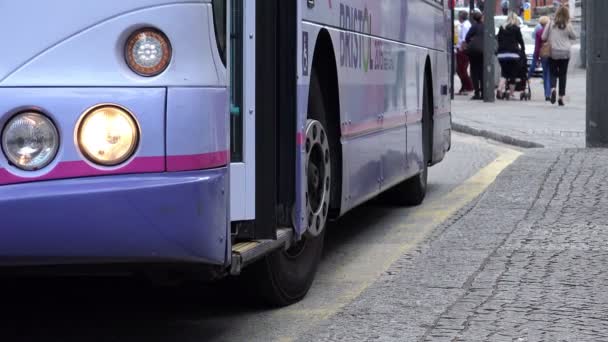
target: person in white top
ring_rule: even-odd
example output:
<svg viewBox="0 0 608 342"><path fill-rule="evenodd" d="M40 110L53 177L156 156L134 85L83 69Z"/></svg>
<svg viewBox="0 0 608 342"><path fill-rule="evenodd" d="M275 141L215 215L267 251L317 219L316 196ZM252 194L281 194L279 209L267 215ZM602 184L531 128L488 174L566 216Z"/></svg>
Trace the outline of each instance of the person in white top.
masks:
<svg viewBox="0 0 608 342"><path fill-rule="evenodd" d="M461 81L461 87L457 95L466 95L473 90L473 84L471 79L468 73L469 61L468 55L467 55L463 45L466 36L468 32L471 27L471 23L468 19L468 13L465 11L460 11L458 17L459 22L461 23L458 37L457 52L456 56L457 60L457 73Z"/></svg>

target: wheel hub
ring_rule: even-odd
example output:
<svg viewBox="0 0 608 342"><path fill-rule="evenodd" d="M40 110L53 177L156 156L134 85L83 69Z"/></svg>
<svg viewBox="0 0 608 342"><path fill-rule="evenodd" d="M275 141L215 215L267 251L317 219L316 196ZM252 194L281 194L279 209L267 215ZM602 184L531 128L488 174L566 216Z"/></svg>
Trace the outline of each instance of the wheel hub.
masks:
<svg viewBox="0 0 608 342"><path fill-rule="evenodd" d="M306 130L306 159L307 187L306 199L307 215L307 233L313 236L318 236L322 231L327 220L329 205L331 185L331 173L330 150L327 135L321 123L315 120L308 120Z"/></svg>

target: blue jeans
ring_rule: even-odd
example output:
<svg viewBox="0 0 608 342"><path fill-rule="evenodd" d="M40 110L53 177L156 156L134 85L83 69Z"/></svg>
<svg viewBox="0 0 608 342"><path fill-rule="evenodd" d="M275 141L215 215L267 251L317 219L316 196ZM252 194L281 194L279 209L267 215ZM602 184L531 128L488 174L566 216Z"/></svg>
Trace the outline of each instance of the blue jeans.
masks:
<svg viewBox="0 0 608 342"><path fill-rule="evenodd" d="M541 58L541 63L543 71L543 76L542 74L545 97L550 97L551 95L551 76L549 62L549 58Z"/></svg>

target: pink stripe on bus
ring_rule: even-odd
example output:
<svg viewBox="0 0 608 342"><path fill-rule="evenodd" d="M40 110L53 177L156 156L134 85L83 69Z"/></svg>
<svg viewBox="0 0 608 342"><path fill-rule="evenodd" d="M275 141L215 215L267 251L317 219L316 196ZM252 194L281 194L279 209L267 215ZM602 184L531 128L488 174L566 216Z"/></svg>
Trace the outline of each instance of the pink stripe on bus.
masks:
<svg viewBox="0 0 608 342"><path fill-rule="evenodd" d="M296 142L297 146L302 146L304 143L305 138L304 137L304 133L300 132L297 132L296 137Z"/></svg>
<svg viewBox="0 0 608 342"><path fill-rule="evenodd" d="M220 152L215 152L191 155L169 156L167 158L167 171L181 171L205 169L223 166L229 164L229 151L218 151Z"/></svg>
<svg viewBox="0 0 608 342"><path fill-rule="evenodd" d="M139 157L134 159L122 167L114 169L99 169L92 166L84 161L74 161L60 162L50 171L43 175L35 177L22 177L14 174L3 168L0 168L0 185L13 184L58 179L62 179L94 176L161 172L165 172L165 157L159 156L152 157ZM229 162L228 151L216 152L192 155L176 156L170 156L166 158L166 171L177 171L198 170L212 168L227 165Z"/></svg>
<svg viewBox="0 0 608 342"><path fill-rule="evenodd" d="M12 174L8 170L0 168L0 185L40 181L55 179L59 179L94 176L151 172L164 172L164 157L139 157L134 159L126 165L122 167L110 170L98 169L90 165L84 161L75 161L59 162L49 173L36 177L22 177Z"/></svg>
<svg viewBox="0 0 608 342"><path fill-rule="evenodd" d="M406 115L399 113L389 113L384 116L382 120L375 119L348 125L342 127L341 132L342 136L347 138L369 133L400 127L404 127L408 124L412 124L418 122L422 119L422 111L409 111Z"/></svg>

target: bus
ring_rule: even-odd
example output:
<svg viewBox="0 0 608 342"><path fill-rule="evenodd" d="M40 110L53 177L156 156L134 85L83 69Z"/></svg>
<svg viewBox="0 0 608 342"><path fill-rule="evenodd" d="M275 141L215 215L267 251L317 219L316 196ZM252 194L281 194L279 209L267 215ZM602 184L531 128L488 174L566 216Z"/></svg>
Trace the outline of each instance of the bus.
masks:
<svg viewBox="0 0 608 342"><path fill-rule="evenodd" d="M5 47L0 63L0 264L7 268L73 266L92 272L97 265L174 274L186 274L210 281L235 275L269 305L290 305L307 295L320 260L327 223L378 195L400 206L421 204L426 193L428 168L442 160L451 146L451 130L449 64L451 18L447 0L130 0L126 1L24 0L0 2L0 34Z"/></svg>

